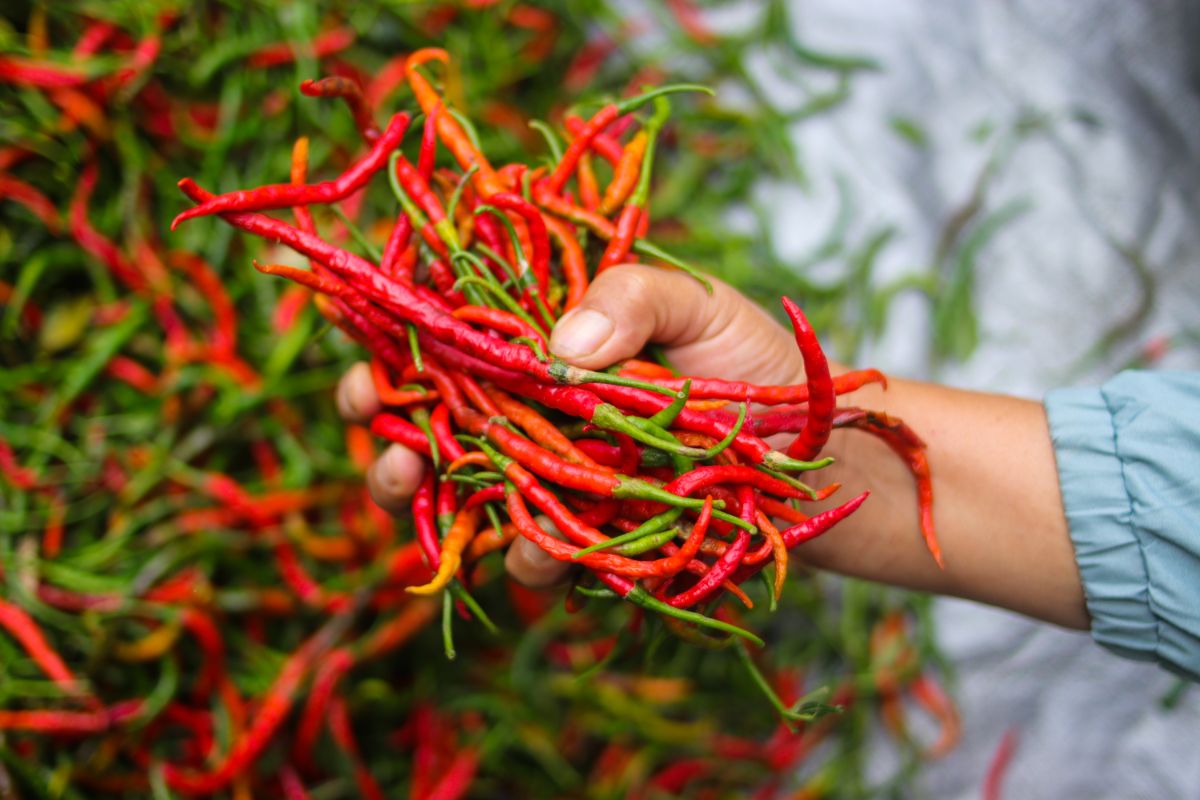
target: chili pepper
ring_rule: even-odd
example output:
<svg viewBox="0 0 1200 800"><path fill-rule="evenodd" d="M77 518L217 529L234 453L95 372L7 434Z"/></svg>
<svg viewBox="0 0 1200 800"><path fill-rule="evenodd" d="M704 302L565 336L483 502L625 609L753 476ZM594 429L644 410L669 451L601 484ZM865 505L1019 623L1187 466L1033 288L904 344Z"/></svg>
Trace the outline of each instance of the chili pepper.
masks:
<svg viewBox="0 0 1200 800"><path fill-rule="evenodd" d="M464 455L465 451L454 438L450 423L448 407L443 403L438 403L430 416L430 425L442 456L451 461Z"/></svg>
<svg viewBox="0 0 1200 800"><path fill-rule="evenodd" d="M568 461L595 468L602 468L599 464L567 437L552 423L531 407L516 400L496 387L490 387L485 390L500 413L523 430L534 441L553 453Z"/></svg>
<svg viewBox="0 0 1200 800"><path fill-rule="evenodd" d="M334 180L300 186L290 184L275 184L253 189L227 193L209 198L176 216L171 225L172 230L186 220L206 215L267 210L319 203L333 203L345 198L361 189L372 176L387 165L389 156L402 141L411 117L404 111L394 115L386 128L365 156ZM192 183L186 179L180 182L181 188Z"/></svg>
<svg viewBox="0 0 1200 800"><path fill-rule="evenodd" d="M1002 783L1016 750L1017 742L1017 729L1011 728L1006 731L990 761L983 785L983 800L1002 800Z"/></svg>
<svg viewBox="0 0 1200 800"><path fill-rule="evenodd" d="M506 334L512 337L527 337L538 341L544 349L547 345L542 334L518 316L502 309L481 306L465 305L455 308L451 313L455 318L471 323L483 325Z"/></svg>
<svg viewBox="0 0 1200 800"><path fill-rule="evenodd" d="M752 467L738 465L698 466L665 486L664 490L682 496L688 496L716 485L729 484L739 484L752 486L764 492L785 497L798 498L805 496L803 492L782 481Z"/></svg>
<svg viewBox="0 0 1200 800"><path fill-rule="evenodd" d="M933 494L932 477L924 442L900 419L878 412L866 412L862 415L851 415L845 424L864 430L881 439L895 452L906 461L917 487L919 522L923 538L928 550L941 569L944 565L933 517Z"/></svg>
<svg viewBox="0 0 1200 800"><path fill-rule="evenodd" d="M647 148L648 132L644 130L638 132L622 150L620 160L615 166L613 177L606 188L602 199L595 211L605 215L611 214L623 205L638 183L644 154Z"/></svg>
<svg viewBox="0 0 1200 800"><path fill-rule="evenodd" d="M803 358L807 380L810 390L808 420L786 452L790 456L806 462L817 456L827 441L832 428L832 418L835 411L836 395L827 360L812 329L803 313L795 303L785 297L782 302L794 329L796 342Z"/></svg>
<svg viewBox="0 0 1200 800"><path fill-rule="evenodd" d="M413 451L427 456L431 454L429 442L419 428L402 418L392 414L381 413L372 418L370 429L372 433L404 446Z"/></svg>
<svg viewBox="0 0 1200 800"><path fill-rule="evenodd" d="M315 660L328 646L329 641L339 635L346 622L346 616L337 616L306 641L283 665L278 675L264 696L261 704L249 728L235 741L230 750L217 765L203 772L185 771L174 763L165 764L164 773L168 785L179 791L190 794L204 794L219 791L250 766L269 742L270 738L289 712L296 691Z"/></svg>
<svg viewBox="0 0 1200 800"><path fill-rule="evenodd" d="M528 227L532 247L530 264L538 293L544 297L548 289L550 262L550 246L546 223L542 214L534 206L519 195L507 192L501 192L486 196L486 202L491 206L518 214Z"/></svg>
<svg viewBox="0 0 1200 800"><path fill-rule="evenodd" d="M104 711L0 710L0 730L16 730L60 734L84 734L104 732L125 719L134 716L138 709L138 701L129 701L129 703Z"/></svg>
<svg viewBox="0 0 1200 800"><path fill-rule="evenodd" d="M98 179L98 164L93 158L83 168L69 210L69 230L83 250L104 264L115 277L136 293L146 289L146 278L129 262L119 248L93 228L87 216L87 206Z"/></svg>
<svg viewBox="0 0 1200 800"><path fill-rule="evenodd" d="M810 395L809 384L770 386L706 378L691 378L691 399L721 399L731 402L749 402L771 406L807 403ZM835 395L848 394L870 383L879 383L886 388L886 376L875 369L849 371L832 378ZM784 419L794 411L780 410L759 415L755 421L755 428L771 426L764 435L771 435L777 432L788 432L781 423L777 428L772 421L777 417ZM633 375L656 383L662 387L677 390L681 389L686 379L634 371Z"/></svg>
<svg viewBox="0 0 1200 800"><path fill-rule="evenodd" d="M51 233L57 233L61 230L62 224L57 210L51 201L42 193L31 185L11 175L0 173L0 199L10 199L22 205L42 223Z"/></svg>
<svg viewBox="0 0 1200 800"><path fill-rule="evenodd" d="M671 93L694 91L712 93L708 88L692 84L681 84L672 86L662 86L639 95L625 99L618 103L611 103L604 106L582 127L576 137L570 144L555 169L544 181L546 191L556 195L561 194L564 187L571 174L575 172L580 158L597 136L620 116L635 110L647 103Z"/></svg>
<svg viewBox="0 0 1200 800"><path fill-rule="evenodd" d="M437 393L420 386L410 389L395 388L387 372L387 366L380 357L373 357L370 362L370 366L373 383L376 393L381 403L388 406L402 406L414 403L431 402L438 399Z"/></svg>
<svg viewBox="0 0 1200 800"><path fill-rule="evenodd" d="M944 691L928 673L922 673L909 685L909 690L922 706L937 718L941 726L938 739L926 749L925 755L930 758L939 758L944 756L956 746L962 734L960 717L953 703Z"/></svg>
<svg viewBox="0 0 1200 800"><path fill-rule="evenodd" d="M247 59L248 66L255 68L268 68L293 62L299 53L311 58L326 58L349 48L356 39L353 29L346 27L339 27L320 33L309 43L280 42L265 46L250 54Z"/></svg>
<svg viewBox="0 0 1200 800"><path fill-rule="evenodd" d="M463 171L477 165L474 181L477 191L483 196L488 196L504 190L486 157L472 143L464 130L452 114L441 114L437 121L437 132L443 143L454 156ZM442 101L439 95L416 68L432 59L448 63L449 57L445 51L437 48L424 48L411 53L405 63L405 73L414 94L423 111L429 116Z"/></svg>
<svg viewBox="0 0 1200 800"><path fill-rule="evenodd" d="M614 166L619 164L623 150L621 144L610 133L602 132L595 135L590 144L591 148ZM579 137L586 127L587 123L578 116L569 114L564 117L564 126L572 136Z"/></svg>
<svg viewBox="0 0 1200 800"><path fill-rule="evenodd" d="M669 103L664 96L655 99L655 110L645 129L646 140L637 184L622 211L614 232L597 267L597 274L626 260L633 247L634 239L645 235L642 224L648 224L648 204L649 182L659 132L665 124L670 112Z"/></svg>
<svg viewBox="0 0 1200 800"><path fill-rule="evenodd" d="M69 694L78 694L82 686L74 674L48 642L38 624L21 608L0 598L0 623L21 645L44 673Z"/></svg>
<svg viewBox="0 0 1200 800"><path fill-rule="evenodd" d="M577 171L581 202L588 211L597 211L601 200L597 179L593 167L590 152L585 151L580 159Z"/></svg>
<svg viewBox="0 0 1200 800"><path fill-rule="evenodd" d="M685 544L676 554L652 561L640 561L602 552L595 552L575 558L576 548L548 534L530 517L520 494L514 490L508 492L508 510L519 533L535 543L546 553L557 560L584 564L590 568L630 577L669 577L684 569L699 550L700 544L706 534L712 512L711 497L707 499L698 521L693 527Z"/></svg>
<svg viewBox="0 0 1200 800"><path fill-rule="evenodd" d="M373 143L379 139L381 134L365 101L362 88L357 81L343 76L332 76L315 80L307 79L301 82L299 89L302 94L311 97L339 97L344 101L351 112L357 129L366 142Z"/></svg>
<svg viewBox="0 0 1200 800"><path fill-rule="evenodd" d="M643 608L693 624L718 630L743 638L759 646L763 644L758 637L746 630L722 621L687 610L675 608L657 599L634 581L624 577L605 572L598 572L596 577L620 597Z"/></svg>
<svg viewBox="0 0 1200 800"><path fill-rule="evenodd" d="M354 736L345 702L342 698L335 695L329 703L328 725L335 741L351 763L359 793L367 800L382 800L386 796L362 761L357 742Z"/></svg>
<svg viewBox="0 0 1200 800"><path fill-rule="evenodd" d="M85 84L89 79L87 72L77 67L10 56L0 57L0 82L29 87L48 89L79 86Z"/></svg>
<svg viewBox="0 0 1200 800"><path fill-rule="evenodd" d="M480 515L480 508L464 508L459 511L449 532L442 542L435 574L430 582L422 586L411 586L406 589L409 593L421 595L430 595L442 590L447 586L461 565L461 555L477 531Z"/></svg>

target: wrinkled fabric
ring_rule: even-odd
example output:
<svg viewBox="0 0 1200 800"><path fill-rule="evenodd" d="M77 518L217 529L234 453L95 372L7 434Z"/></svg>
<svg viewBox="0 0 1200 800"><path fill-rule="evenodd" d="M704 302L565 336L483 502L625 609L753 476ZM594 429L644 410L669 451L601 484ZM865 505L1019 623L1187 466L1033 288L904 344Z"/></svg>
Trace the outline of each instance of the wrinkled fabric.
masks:
<svg viewBox="0 0 1200 800"><path fill-rule="evenodd" d="M1097 642L1122 656L1152 661L1193 680L1200 680L1200 373L1124 372L1097 389L1075 388L1049 392L1045 404L1052 434L1066 514L1092 620L1092 633Z"/></svg>
<svg viewBox="0 0 1200 800"><path fill-rule="evenodd" d="M896 231L877 259L875 280L882 285L930 261L944 222L966 203L983 164L995 151L995 136L981 143L978 132L1010 130L1030 112L1050 124L1023 141L1001 165L986 193L985 214L1024 202L1023 212L982 249L975 274L981 334L978 352L966 364L932 367L928 352L929 306L916 292L898 296L881 336L870 344L857 363L962 387L1039 398L1058 386L1100 385L1156 339L1196 330L1200 313L1200 47L1200 6L1192 0L1012 0L960 3L913 0L792 0L797 38L820 51L864 54L880 61L880 71L859 76L846 102L827 115L798 121L793 137L803 159L809 190L769 181L758 189L761 205L772 210L774 242L788 260L807 265L844 209L851 254L887 225ZM1006 731L1018 736L1001 796L1026 800L1200 798L1200 765L1194 740L1200 727L1200 684L1177 694L1177 678L1154 664L1116 656L1083 632L1069 631L967 601L944 597L935 602L939 644L956 671L952 687L963 719L963 740L949 756L925 766L913 796L950 800L978 800L989 762ZM836 88L836 76L772 74L770 54L763 54L763 87L786 102ZM1134 335L1098 348L1110 332L1138 314L1137 263L1155 275L1153 303ZM1196 338L1181 337L1155 364L1171 370L1200 370ZM873 784L885 779L895 746L883 736L868 759ZM913 119L925 133L921 147L896 136L891 120ZM910 721L920 742L937 734L916 712Z"/></svg>

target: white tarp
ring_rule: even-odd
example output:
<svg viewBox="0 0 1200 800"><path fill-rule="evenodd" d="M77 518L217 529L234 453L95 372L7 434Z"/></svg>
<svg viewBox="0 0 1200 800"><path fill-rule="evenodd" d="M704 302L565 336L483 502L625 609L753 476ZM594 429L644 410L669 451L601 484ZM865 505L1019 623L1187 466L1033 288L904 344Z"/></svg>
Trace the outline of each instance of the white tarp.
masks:
<svg viewBox="0 0 1200 800"><path fill-rule="evenodd" d="M800 39L818 49L864 53L880 60L882 71L856 78L849 103L830 116L797 125L796 135L814 186L810 193L775 186L764 190L780 213L779 245L797 255L813 245L836 210L832 188L838 175L848 180L859 202L858 232L893 223L901 233L883 255L881 269L891 277L928 262L943 223L966 198L992 148L977 133L1008 131L1023 114L1049 120L1046 130L1026 136L999 170L987 194L987 209L1022 201L1028 208L980 254L977 297L982 319L983 343L969 363L940 371L935 377L955 385L1038 397L1052 386L1100 382L1155 335L1178 336L1200 329L1200 4L1122 0L981 0L958 2L808 0L795 6ZM1192 687L1172 712L1158 706L1176 680L1153 665L1124 661L1100 649L1088 638L964 602L942 601L938 610L943 646L958 669L965 733L962 747L926 771L920 784L929 797L976 798L989 760L1006 729L1016 727L1020 742L1005 785L1006 798L1200 798L1200 687ZM927 324L924 303L913 297L892 318L885 344L875 347L864 362L901 375L929 376L925 336L909 333ZM1080 372L1077 362L1106 330L1135 311L1140 298L1131 252L1155 278L1154 310L1133 336L1106 360ZM1200 343L1179 343L1158 366L1188 369L1200 368ZM918 121L929 141L923 149L897 136L888 121L898 117Z"/></svg>

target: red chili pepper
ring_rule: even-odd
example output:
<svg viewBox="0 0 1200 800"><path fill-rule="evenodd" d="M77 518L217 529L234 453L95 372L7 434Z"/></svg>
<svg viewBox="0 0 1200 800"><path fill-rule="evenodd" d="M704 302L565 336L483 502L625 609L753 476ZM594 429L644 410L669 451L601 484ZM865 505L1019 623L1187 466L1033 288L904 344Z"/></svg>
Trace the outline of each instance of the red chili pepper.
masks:
<svg viewBox="0 0 1200 800"><path fill-rule="evenodd" d="M623 149L617 139L609 133L602 132L595 135L590 145L593 150L607 160L615 167L620 161ZM567 115L564 119L564 124L568 132L577 139L586 127L586 122L577 116Z"/></svg>
<svg viewBox="0 0 1200 800"><path fill-rule="evenodd" d="M455 318L475 324L483 325L506 334L511 337L527 337L536 341L545 349L547 345L541 333L515 314L505 310L481 306L465 305L454 309L451 313Z"/></svg>
<svg viewBox="0 0 1200 800"><path fill-rule="evenodd" d="M717 37L704 21L700 12L690 0L666 0L666 5L684 32L693 42L704 47L709 47L715 45Z"/></svg>
<svg viewBox="0 0 1200 800"><path fill-rule="evenodd" d="M375 779L363 763L357 742L354 736L345 702L342 698L334 696L329 704L328 725L335 741L350 762L359 793L367 800L384 800L385 795Z"/></svg>
<svg viewBox="0 0 1200 800"><path fill-rule="evenodd" d="M21 86L45 89L80 86L88 82L89 78L86 72L77 67L9 56L0 57L0 83L8 83Z"/></svg>
<svg viewBox="0 0 1200 800"><path fill-rule="evenodd" d="M204 655L204 660L194 688L194 693L197 698L206 698L224 681L224 643L221 633L210 615L196 608L186 608L181 617L181 622L185 629L189 631L199 644Z"/></svg>
<svg viewBox="0 0 1200 800"><path fill-rule="evenodd" d="M344 76L331 76L316 80L306 79L299 85L300 93L310 97L337 97L343 100L351 112L357 129L365 141L372 143L379 139L380 133L370 109L365 101L362 88L358 81Z"/></svg>
<svg viewBox="0 0 1200 800"><path fill-rule="evenodd" d="M10 175L0 173L0 199L10 199L25 207L32 214L52 233L58 233L62 227L62 222L57 209L47 197L31 185Z"/></svg>
<svg viewBox="0 0 1200 800"><path fill-rule="evenodd" d="M495 485L481 489L470 495L464 503L463 509L469 509L477 507L489 502L496 502L504 500L505 487L501 484L495 484Z"/></svg>
<svg viewBox="0 0 1200 800"><path fill-rule="evenodd" d="M465 454L463 447L455 440L450 421L450 413L448 407L443 403L439 403L434 409L430 417L430 425L442 456L451 461Z"/></svg>
<svg viewBox="0 0 1200 800"><path fill-rule="evenodd" d="M986 775L983 787L983 800L1002 800L1002 783L1016 750L1017 742L1017 730L1009 728L1005 733L991 760Z"/></svg>
<svg viewBox="0 0 1200 800"><path fill-rule="evenodd" d="M427 469L417 490L412 499L411 508L415 537L430 568L436 570L440 563L440 538L438 534L434 508L435 492L435 477L432 470Z"/></svg>
<svg viewBox="0 0 1200 800"><path fill-rule="evenodd" d="M344 199L363 187L372 176L387 165L388 157L402 141L410 120L408 112L400 112L392 117L387 127L365 156L333 180L310 185L276 184L214 196L179 214L171 224L172 231L182 222L197 217L234 211L241 212L286 208L317 203L332 203ZM190 180L185 179L180 182L181 189Z"/></svg>
<svg viewBox="0 0 1200 800"><path fill-rule="evenodd" d="M70 694L78 694L82 685L55 650L50 645L37 623L21 608L0 598L0 625L16 639L45 674Z"/></svg>
<svg viewBox="0 0 1200 800"><path fill-rule="evenodd" d="M697 467L681 475L665 486L663 490L685 497L718 485L741 484L752 486L764 492L784 497L797 498L808 497L803 492L784 482L752 467L737 465L716 465Z"/></svg>
<svg viewBox="0 0 1200 800"><path fill-rule="evenodd" d="M909 686L909 690L919 703L927 709L939 722L941 727L937 741L924 750L927 758L939 758L947 754L958 744L962 734L960 716L951 699L932 677L924 673L919 675Z"/></svg>
<svg viewBox="0 0 1200 800"><path fill-rule="evenodd" d="M278 675L263 697L250 725L236 740L227 754L215 765L202 772L186 771L174 763L165 764L164 773L168 786L178 791L189 794L211 794L221 790L253 764L289 713L296 693L317 657L325 649L331 628L327 627L318 631L285 661Z"/></svg>
<svg viewBox="0 0 1200 800"><path fill-rule="evenodd" d="M622 111L617 105L611 103L604 106L585 123L567 148L555 169L543 182L547 191L555 195L560 195L571 175L576 171L579 159L590 148L592 143L598 135L621 115Z"/></svg>
<svg viewBox="0 0 1200 800"><path fill-rule="evenodd" d="M835 410L836 394L828 363L815 334L804 314L797 305L785 297L782 302L794 329L796 342L803 358L808 385L810 391L808 421L786 452L790 456L807 462L817 456L828 440L832 427L832 420Z"/></svg>
<svg viewBox="0 0 1200 800"><path fill-rule="evenodd" d="M572 563L580 563L592 569L630 577L669 577L683 570L699 551L700 545L706 535L712 512L712 499L708 498L699 518L684 545L676 554L651 561L641 561L605 552L595 552L574 558L578 548L552 536L543 530L529 514L520 493L514 491L508 493L508 508L510 516L521 534L535 543L546 553L557 560Z"/></svg>
<svg viewBox="0 0 1200 800"><path fill-rule="evenodd" d="M417 171L424 181L428 182L432 179L436 155L437 137L437 120L444 111L442 104L438 103L426 117L418 159Z"/></svg>
<svg viewBox="0 0 1200 800"><path fill-rule="evenodd" d="M348 27L339 27L320 33L310 42L279 42L262 47L248 56L247 65L256 68L265 68L292 63L301 54L313 58L324 58L338 53L348 48L354 43L356 36L354 30Z"/></svg>
<svg viewBox="0 0 1200 800"><path fill-rule="evenodd" d="M550 246L546 223L542 214L538 209L519 195L507 192L500 192L486 197L486 202L492 206L518 214L528 226L532 248L530 259L530 265L534 275L539 293L545 298L549 287Z"/></svg>
<svg viewBox="0 0 1200 800"><path fill-rule="evenodd" d="M98 179L98 166L95 160L91 158L84 167L71 202L69 216L70 231L82 249L105 265L115 277L136 293L146 290L146 279L128 260L116 245L93 228L87 216L87 206Z"/></svg>

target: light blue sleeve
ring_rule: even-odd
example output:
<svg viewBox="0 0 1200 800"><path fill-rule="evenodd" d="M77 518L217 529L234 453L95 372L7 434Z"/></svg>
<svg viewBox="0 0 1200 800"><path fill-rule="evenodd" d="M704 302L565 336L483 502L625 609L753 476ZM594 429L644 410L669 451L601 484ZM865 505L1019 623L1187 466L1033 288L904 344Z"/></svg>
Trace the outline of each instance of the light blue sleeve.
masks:
<svg viewBox="0 0 1200 800"><path fill-rule="evenodd" d="M1095 640L1114 652L1135 659L1154 660L1177 674L1200 681L1200 373L1124 371L1100 388L1055 390L1045 400L1066 514L1083 583Z"/></svg>

